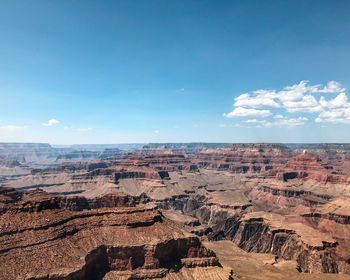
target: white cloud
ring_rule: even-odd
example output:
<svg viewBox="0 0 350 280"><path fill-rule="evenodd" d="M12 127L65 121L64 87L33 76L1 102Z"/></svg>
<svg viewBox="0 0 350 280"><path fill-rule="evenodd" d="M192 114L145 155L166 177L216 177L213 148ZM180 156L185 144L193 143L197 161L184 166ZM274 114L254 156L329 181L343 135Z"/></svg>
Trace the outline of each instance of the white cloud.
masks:
<svg viewBox="0 0 350 280"><path fill-rule="evenodd" d="M282 106L289 112L293 113L300 112L314 113L323 111L323 107L337 107L342 106L347 102L347 98L345 92L345 88L341 87L340 83L333 81L328 82L327 85L320 89L321 85L313 85L311 86L307 85L308 81L301 81L299 84L284 88L284 90L279 92L277 98L282 102ZM322 95L318 103L313 94L318 93L336 93L338 92L340 93L336 98L329 102L328 103Z"/></svg>
<svg viewBox="0 0 350 280"><path fill-rule="evenodd" d="M298 112L307 112L311 113L318 112L322 111L322 108L317 101L314 96L310 95L303 95L300 100L294 101L287 101L283 102L283 105L285 109L289 112L293 113Z"/></svg>
<svg viewBox="0 0 350 280"><path fill-rule="evenodd" d="M254 119L250 119L245 121L247 123L266 123L266 120L260 120Z"/></svg>
<svg viewBox="0 0 350 280"><path fill-rule="evenodd" d="M154 132L155 134L159 134L159 130L155 130Z"/></svg>
<svg viewBox="0 0 350 280"><path fill-rule="evenodd" d="M333 93L340 92L339 98L346 96L344 92L345 90L338 82L334 81L327 82L327 85L320 89L321 85L309 85L307 80L304 80L299 83L291 86L287 86L277 93L275 90L266 90L262 89L254 91L251 93L244 93L235 98L234 107L243 107L260 108L264 107L277 108L281 107L292 113L299 112L305 112L312 113L319 112L323 110L320 103L315 98L312 94L319 93ZM321 97L320 102L326 103L324 97Z"/></svg>
<svg viewBox="0 0 350 280"><path fill-rule="evenodd" d="M227 114L223 114L223 116L231 118L234 117L243 117L252 116L267 117L271 115L271 112L268 110L263 110L249 109L241 107L237 107L231 112Z"/></svg>
<svg viewBox="0 0 350 280"><path fill-rule="evenodd" d="M315 118L315 122L322 122L350 124L350 105L348 97L345 93L346 89L342 87L340 83L335 81L329 81L325 86L321 85L310 85L306 79L296 84L284 87L281 91L260 89L252 92L242 94L235 98L234 109L232 112L222 115L229 118L240 117L261 117L266 118L272 116L275 121L251 119L242 122L256 124L261 127L289 125L302 125L307 119L302 116L298 118L289 117L289 114L302 113L314 114L318 112L318 117ZM332 99L326 98L325 93L337 93L336 97ZM263 109L260 108L269 108L269 110ZM278 112L275 111L278 107Z"/></svg>
<svg viewBox="0 0 350 280"><path fill-rule="evenodd" d="M338 96L328 102L326 100L324 96L321 96L320 100L320 104L324 107L333 108L343 107L347 107L349 106L348 99L345 93L346 92L341 92Z"/></svg>
<svg viewBox="0 0 350 280"><path fill-rule="evenodd" d="M273 125L278 126L299 126L304 124L308 119L305 117L298 117L300 118L295 118L279 120L273 123Z"/></svg>
<svg viewBox="0 0 350 280"><path fill-rule="evenodd" d="M243 127L241 124L237 123L235 124L221 124L218 126L222 128L229 127Z"/></svg>
<svg viewBox="0 0 350 280"><path fill-rule="evenodd" d="M274 91L262 90L258 90L253 92L254 95L252 96L248 93L243 94L234 99L236 101L233 105L237 107L242 106L251 107L255 108L268 107L278 108L281 106L273 99L276 98L276 92Z"/></svg>
<svg viewBox="0 0 350 280"><path fill-rule="evenodd" d="M304 117L298 117L300 118L282 119L275 121L272 122L263 120L261 121L257 121L254 123L258 123L260 124L255 127L261 128L262 127L271 127L275 126L279 127L294 126L300 126L304 124L308 119Z"/></svg>
<svg viewBox="0 0 350 280"><path fill-rule="evenodd" d="M287 86L283 88L285 89L279 92L278 91L277 98L283 102L294 101L302 99L305 93L312 92L318 91L317 90L318 85L313 86L309 86L307 85L308 81L304 80L297 84L296 84L292 86Z"/></svg>
<svg viewBox="0 0 350 280"><path fill-rule="evenodd" d="M320 99L320 103L324 108L324 109L315 120L315 122L322 123L326 122L327 123L337 123L350 124L350 103L348 102L348 98L345 93L346 92L341 92L333 99L329 101L326 101L326 100L322 95Z"/></svg>
<svg viewBox="0 0 350 280"><path fill-rule="evenodd" d="M321 112L317 118L316 117L315 122L320 123L329 123L340 124L338 123L346 124L350 124L350 109L349 107L347 108L339 108Z"/></svg>
<svg viewBox="0 0 350 280"><path fill-rule="evenodd" d="M340 83L339 83L335 81L329 81L326 86L322 89L317 90L317 92L324 93L339 93L345 91L345 88L342 88Z"/></svg>
<svg viewBox="0 0 350 280"><path fill-rule="evenodd" d="M41 124L44 126L52 126L57 124L60 123L58 120L54 119L51 119L46 123Z"/></svg>

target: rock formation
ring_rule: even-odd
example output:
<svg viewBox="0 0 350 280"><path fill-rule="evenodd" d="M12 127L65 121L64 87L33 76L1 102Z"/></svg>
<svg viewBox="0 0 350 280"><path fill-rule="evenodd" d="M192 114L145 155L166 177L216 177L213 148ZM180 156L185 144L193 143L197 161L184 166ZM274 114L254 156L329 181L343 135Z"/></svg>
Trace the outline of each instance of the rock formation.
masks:
<svg viewBox="0 0 350 280"><path fill-rule="evenodd" d="M199 152L204 149L214 149L227 147L230 144L226 143L150 143L146 145L145 145L136 152L142 155L148 154L163 153L168 151L175 153L183 154L187 156L189 156Z"/></svg>
<svg viewBox="0 0 350 280"><path fill-rule="evenodd" d="M323 161L333 166L335 171L339 171L343 173L348 176L350 176L350 144L346 143L346 144L325 143L323 144L318 144L304 145L295 149L294 152L299 154L305 149L310 155L319 157Z"/></svg>
<svg viewBox="0 0 350 280"><path fill-rule="evenodd" d="M39 162L41 163L49 161L52 162L60 153L69 152L64 149L56 149L46 143L0 143L0 156L9 157L23 157L28 162Z"/></svg>
<svg viewBox="0 0 350 280"><path fill-rule="evenodd" d="M263 172L274 169L286 163L292 152L287 147L276 144L232 144L227 148L219 148L215 150L207 149L201 151L193 156L194 160L198 165L199 167L210 168L220 170L227 170L236 173L256 173Z"/></svg>
<svg viewBox="0 0 350 280"><path fill-rule="evenodd" d="M301 224L295 223L290 223L281 216L274 214L268 214L260 212L247 214L238 220L233 217L229 219L223 224L221 229L226 237L230 239L234 242L241 248L248 252L267 253L271 253L275 255L280 259L289 260L295 259L298 264L298 268L301 272L318 273L338 273L343 266L336 253L337 242L329 236L320 234L311 228L305 227Z"/></svg>
<svg viewBox="0 0 350 280"><path fill-rule="evenodd" d="M312 179L317 181L339 183L344 183L348 181L348 178L334 171L332 166L323 163L319 158L309 155L305 149L302 154L299 155L288 161L282 170L278 170L276 176L278 179L286 181L290 179L303 179L308 180Z"/></svg>
<svg viewBox="0 0 350 280"><path fill-rule="evenodd" d="M60 162L75 161L87 161L98 158L99 154L99 152L89 151L73 151L67 154L59 155L56 158L56 162Z"/></svg>
<svg viewBox="0 0 350 280"><path fill-rule="evenodd" d="M4 196L11 197L13 201L8 201L5 212L0 216L0 258L1 262L0 279L125 279L135 279L164 278L172 270L178 270L182 268L205 267L216 267L218 274L227 274L220 267L214 252L205 248L197 237L186 233L176 224L163 217L161 213L150 208L138 207L125 207L130 205L130 198L121 200L115 205L95 205L97 209L76 211L67 210L71 205L62 206L59 202L61 198L49 195L41 191L33 192L20 198L13 196L13 190L3 190ZM103 200L110 201L110 197Z"/></svg>
<svg viewBox="0 0 350 280"><path fill-rule="evenodd" d="M14 235L24 242L29 241L24 233L34 237L35 244L15 249L14 255L38 246L56 246L60 244L71 249L73 253L63 251L72 257L72 266L64 272L53 269L52 279L71 279L72 275L84 275L85 271L96 271L92 262L105 268L101 276L91 275L105 279L140 279L144 278L177 279L203 279L193 272L203 268L208 279L242 279L230 271L223 276L216 266L217 262L208 251L199 257L195 254L174 253L174 262L170 263L170 256L154 256L158 244L168 244L170 248L186 246L171 240L197 238L184 232L192 233L216 247L217 242L228 242L248 258L272 258L264 266L263 271L282 272L287 264L293 279L299 279L298 273L302 272L305 279L345 279L350 273L350 208L350 183L348 177L330 163L310 154L310 146L304 147L297 156L291 148L299 152L295 147L276 144L233 144L228 147L220 147L214 150L210 146L173 144L159 145L153 144L132 152L121 152L110 157L82 162L67 162L44 168L33 169L30 175L1 178L0 182L5 188L0 189L0 213L19 224L17 217L25 218L31 221L20 226L29 227L29 223L36 223L29 215L52 221L51 212L74 221L46 227L41 232L51 232L53 240L48 241L34 230L21 229L19 233L14 230L8 236ZM122 229L123 234L120 238L127 246L121 245L107 231L117 234L114 228ZM63 234L61 225L89 244L83 245L69 234ZM4 238L0 243L5 248L16 242ZM130 240L129 233L142 240L142 244ZM140 227L128 224L137 217ZM174 152L182 149L190 149L182 154ZM153 211L150 207L160 209L164 214ZM266 278L281 279L268 273ZM41 187L51 195L35 189ZM319 274L309 278L306 273ZM202 247L193 241L200 252ZM117 222L111 226L109 218ZM238 267L232 262L228 268ZM87 227L86 231L82 229L82 222ZM111 155L114 151L107 151L105 155ZM166 237L159 236L162 229ZM145 238L139 236L141 232L146 234ZM227 255L225 260L236 257ZM120 218L127 224L119 224ZM88 237L91 233L100 237ZM96 223L105 230L97 229ZM154 239L151 235L152 231L156 232ZM80 260L74 255L77 250ZM54 237L56 233L65 237ZM125 258L119 256L123 250ZM199 147L207 149L198 151ZM80 248L74 247L76 242Z"/></svg>
<svg viewBox="0 0 350 280"><path fill-rule="evenodd" d="M146 166L151 167L157 170L172 172L175 171L198 171L198 167L189 160L184 155L171 152L167 152L163 153L153 154L148 154L141 157L139 156L135 156L126 161L120 162L120 166L135 166L133 167L142 166Z"/></svg>
<svg viewBox="0 0 350 280"><path fill-rule="evenodd" d="M0 167L3 167L12 168L20 166L24 163L25 163L25 159L22 157L12 157L10 158L0 157Z"/></svg>

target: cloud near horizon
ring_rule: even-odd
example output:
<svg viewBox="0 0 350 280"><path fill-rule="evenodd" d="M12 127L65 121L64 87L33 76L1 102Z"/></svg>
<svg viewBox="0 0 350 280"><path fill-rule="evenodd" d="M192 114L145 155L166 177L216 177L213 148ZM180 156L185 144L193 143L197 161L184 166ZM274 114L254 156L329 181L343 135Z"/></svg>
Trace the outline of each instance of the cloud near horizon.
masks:
<svg viewBox="0 0 350 280"><path fill-rule="evenodd" d="M336 81L329 81L326 86L320 85L309 85L308 81L304 80L299 83L291 86L285 86L281 91L261 89L256 90L251 93L244 93L235 98L234 107L233 111L222 115L229 118L240 118L247 117L264 118L261 120L256 119L244 120L241 122L245 123L256 124L256 127L287 126L298 126L302 125L309 120L305 115L315 114L314 122L319 123L335 123L350 124L350 105L346 93L346 89L342 87L340 83ZM265 119L272 116L272 120ZM300 115L295 118L295 114ZM331 96L336 94L336 97Z"/></svg>
<svg viewBox="0 0 350 280"><path fill-rule="evenodd" d="M44 126L50 126L51 127L52 126L61 123L57 120L55 119L51 119L46 123L41 124Z"/></svg>
<svg viewBox="0 0 350 280"><path fill-rule="evenodd" d="M266 117L271 115L271 112L268 110L263 110L249 109L242 107L237 107L231 112L227 114L224 114L225 117L230 117L228 118L235 117L240 117L255 116Z"/></svg>

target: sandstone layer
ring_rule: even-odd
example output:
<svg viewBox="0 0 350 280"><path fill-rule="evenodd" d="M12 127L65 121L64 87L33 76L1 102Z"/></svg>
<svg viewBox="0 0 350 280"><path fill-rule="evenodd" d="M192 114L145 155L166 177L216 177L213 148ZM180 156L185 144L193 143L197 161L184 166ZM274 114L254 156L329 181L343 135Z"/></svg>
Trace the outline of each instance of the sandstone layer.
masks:
<svg viewBox="0 0 350 280"><path fill-rule="evenodd" d="M305 149L303 153L288 161L286 165L282 169L277 171L276 177L278 179L286 181L290 179L296 179L294 178L309 180L313 180L325 182L342 183L350 182L348 178L342 174L333 170L333 167L322 162L322 160L317 157L312 156L308 154Z"/></svg>
<svg viewBox="0 0 350 280"><path fill-rule="evenodd" d="M206 267L216 267L218 276L228 274L219 268L219 264L214 252L205 248L197 237L186 233L176 224L163 217L161 213L152 209L137 207L124 207L129 205L130 199L121 199L117 205L109 208L107 204L97 205L97 209L76 211L67 210L71 205L59 205L60 198L46 194L40 191L18 197L13 195L14 190L4 190L4 196L10 197L14 201L6 201L7 206L0 220L0 258L1 262L0 279L138 279L165 278L169 272L183 268ZM103 200L110 203L110 197Z"/></svg>
<svg viewBox="0 0 350 280"><path fill-rule="evenodd" d="M228 170L237 173L248 173L246 172L257 173L274 169L281 165L285 164L292 151L286 147L275 144L232 144L227 148L219 148L214 150L206 149L194 155L194 160L200 167L209 168L220 170Z"/></svg>

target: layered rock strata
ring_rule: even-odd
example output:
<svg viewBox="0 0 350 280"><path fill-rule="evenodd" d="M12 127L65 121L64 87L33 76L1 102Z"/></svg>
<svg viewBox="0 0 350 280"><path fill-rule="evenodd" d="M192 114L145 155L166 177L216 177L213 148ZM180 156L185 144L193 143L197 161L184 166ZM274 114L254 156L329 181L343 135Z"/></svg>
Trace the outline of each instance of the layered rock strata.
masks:
<svg viewBox="0 0 350 280"><path fill-rule="evenodd" d="M346 143L341 144L331 143L326 143L322 144L303 145L303 147L299 147L293 151L300 154L303 150L307 150L310 155L319 157L322 161L327 163L333 166L336 171L342 171L345 175L350 176L350 144Z"/></svg>
<svg viewBox="0 0 350 280"><path fill-rule="evenodd" d="M291 154L291 150L284 146L276 144L232 144L227 148L220 148L213 150L209 149L205 149L193 156L193 161L196 162L199 167L221 170L227 170L236 173L259 173L274 169L286 163Z"/></svg>
<svg viewBox="0 0 350 280"><path fill-rule="evenodd" d="M107 277L128 277L124 279L138 279L161 278L166 276L170 269L213 266L218 268L219 264L213 252L205 248L197 237L185 233L178 225L163 217L160 212L145 208L135 207L123 207L101 208L92 210L72 211L62 208L54 197L39 193L25 198L11 204L1 216L0 223L0 259L1 263L0 274L0 279L115 279Z"/></svg>
<svg viewBox="0 0 350 280"><path fill-rule="evenodd" d="M221 226L217 226L216 231L222 230L225 237L230 239L241 248L248 252L265 253L271 253L284 260L296 260L298 264L298 268L300 272L317 273L337 273L343 270L343 263L339 259L336 252L338 244L335 240L328 236L320 233L309 227L305 227L298 223L290 223L281 216L275 214L257 213L246 214L242 218L238 219L234 217L228 219Z"/></svg>
<svg viewBox="0 0 350 280"><path fill-rule="evenodd" d="M120 163L120 165L125 166L147 166L158 170L170 172L177 171L187 171L189 172L194 171L198 171L198 167L182 154L179 154L171 152L166 152L162 153L154 154L149 154L142 156L136 156L132 157L128 160Z"/></svg>
<svg viewBox="0 0 350 280"><path fill-rule="evenodd" d="M313 180L321 182L344 183L350 182L347 177L334 171L332 166L323 163L319 158L309 155L305 150L302 154L295 157L288 161L286 165L282 169L277 171L276 177L277 179L286 181L292 179L296 179Z"/></svg>

